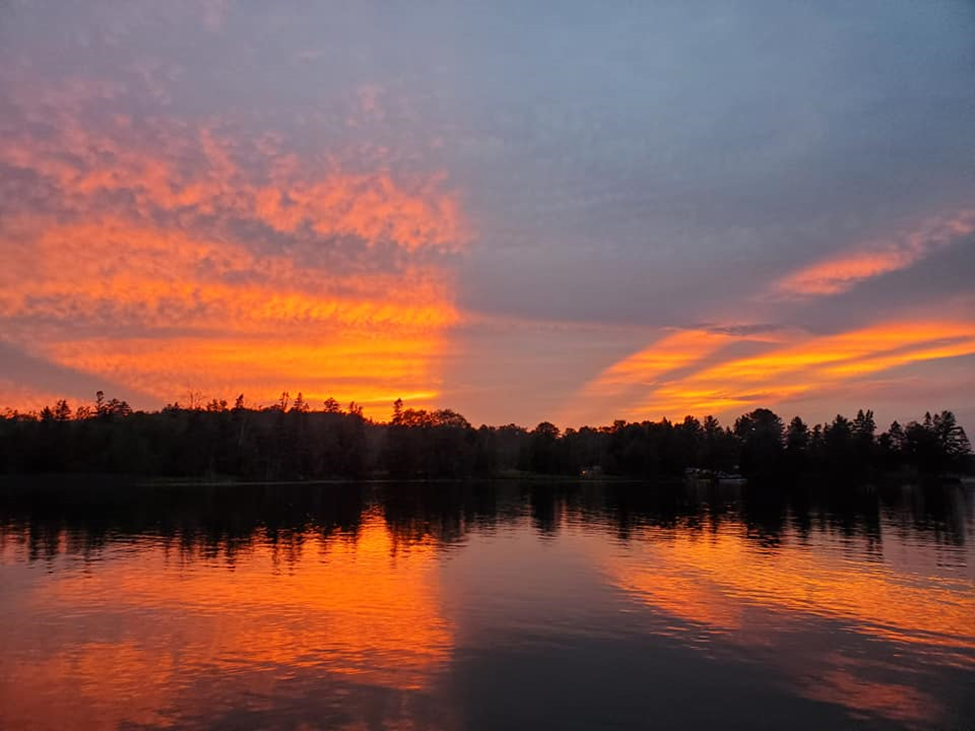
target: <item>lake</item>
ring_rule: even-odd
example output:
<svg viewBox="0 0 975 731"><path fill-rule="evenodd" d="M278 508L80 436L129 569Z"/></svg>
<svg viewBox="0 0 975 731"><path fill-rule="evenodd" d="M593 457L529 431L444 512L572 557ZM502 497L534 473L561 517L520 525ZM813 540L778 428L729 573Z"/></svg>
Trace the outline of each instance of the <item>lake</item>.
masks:
<svg viewBox="0 0 975 731"><path fill-rule="evenodd" d="M703 484L539 483L175 486L140 486L115 480L0 482L0 729L135 728L399 729L872 728L973 728L975 713L975 497L971 486L868 488L722 488Z"/></svg>

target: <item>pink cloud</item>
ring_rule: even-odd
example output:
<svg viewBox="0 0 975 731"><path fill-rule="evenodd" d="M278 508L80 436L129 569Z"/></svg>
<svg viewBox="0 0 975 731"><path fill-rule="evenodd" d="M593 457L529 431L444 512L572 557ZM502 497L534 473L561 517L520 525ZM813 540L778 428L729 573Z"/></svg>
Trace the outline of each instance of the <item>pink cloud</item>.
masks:
<svg viewBox="0 0 975 731"><path fill-rule="evenodd" d="M800 269L778 280L772 287L773 295L793 297L810 297L834 295L848 291L863 281L892 272L908 268L919 261L975 232L975 210L965 210L929 220L914 230L894 236L888 241L866 244Z"/></svg>

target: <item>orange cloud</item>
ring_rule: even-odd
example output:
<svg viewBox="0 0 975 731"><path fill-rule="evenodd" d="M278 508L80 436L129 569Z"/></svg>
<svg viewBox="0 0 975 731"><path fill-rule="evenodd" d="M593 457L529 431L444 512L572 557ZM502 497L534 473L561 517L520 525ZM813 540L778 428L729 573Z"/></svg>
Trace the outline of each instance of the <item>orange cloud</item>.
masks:
<svg viewBox="0 0 975 731"><path fill-rule="evenodd" d="M661 415L676 419L688 414L726 413L759 405L771 405L811 392L826 393L853 379L913 363L975 354L975 323L943 319L884 323L830 336L811 337L803 333L783 333L765 342L766 350L758 355L729 359L701 367L688 373L667 373L672 362L691 368L704 354L717 353L722 341L709 335L689 336L686 340L694 345L685 349L677 348L669 337L660 342L663 354L659 360L652 355L654 346L604 371L583 393L597 395L622 374L626 375L627 383L640 385L639 395L630 400L624 413L630 419L657 418Z"/></svg>
<svg viewBox="0 0 975 731"><path fill-rule="evenodd" d="M64 394L51 391L40 390L5 378L0 378L0 416L8 409L16 409L22 412L36 411L38 412L46 406L53 406L59 399L63 398Z"/></svg>
<svg viewBox="0 0 975 731"><path fill-rule="evenodd" d="M736 342L772 343L778 336L763 334L736 335L718 330L693 329L676 331L661 338L645 348L606 368L584 386L579 395L573 399L570 406L560 417L561 422L583 423L598 412L615 416L630 416L633 411L633 403L644 398L647 391L663 387L675 377L678 372L697 366L719 354L723 349Z"/></svg>
<svg viewBox="0 0 975 731"><path fill-rule="evenodd" d="M930 220L915 230L895 237L888 241L868 244L801 269L775 282L772 289L774 294L792 296L820 296L838 294L849 290L861 282L885 274L907 268L929 255L954 243L960 238L975 233L975 210L965 210L951 215Z"/></svg>
<svg viewBox="0 0 975 731"><path fill-rule="evenodd" d="M172 401L190 389L226 398L244 389L255 400L272 400L281 389L302 390L311 398L330 396L384 405L398 396L427 400L437 393L445 330L457 321L449 254L460 249L470 236L456 193L446 190L443 172L398 174L380 157L373 172L347 169L339 149L301 158L289 151L281 134L246 135L227 123L132 117L100 110L127 90L78 80L37 92L21 91L15 102L23 121L0 144L0 162L24 175L23 189L0 227L5 266L0 269L0 313L9 343L32 355Z"/></svg>
<svg viewBox="0 0 975 731"><path fill-rule="evenodd" d="M883 324L833 336L813 338L792 346L773 350L758 356L726 362L666 385L653 393L641 407L643 412L686 413L718 412L780 402L810 392L825 393L853 377L862 376L921 361L975 354L975 325L964 322L934 322Z"/></svg>
<svg viewBox="0 0 975 731"><path fill-rule="evenodd" d="M292 342L286 337L275 343L273 336L208 339L200 338L128 339L64 341L52 345L44 352L52 362L84 372L101 374L112 381L156 397L161 401L184 399L188 391L200 391L208 398L214 396L231 399L242 391L250 403L274 403L284 388L294 394L300 390L313 407L332 396L344 403L354 400L365 406L367 415L385 418L397 397L419 405L428 405L438 396L439 368L445 341L437 334L405 336L359 334L340 328L317 342Z"/></svg>
<svg viewBox="0 0 975 731"><path fill-rule="evenodd" d="M184 325L206 330L224 327L236 332L293 324L335 323L349 325L409 325L421 327L442 327L453 323L458 315L446 300L450 292L443 275L433 269L413 268L394 274L341 274L301 268L286 255L256 255L237 244L193 238L179 231L136 227L107 220L95 220L76 225L54 226L37 236L33 246L11 250L1 275L0 316L93 317L108 312L114 320L129 314L146 327Z"/></svg>
<svg viewBox="0 0 975 731"><path fill-rule="evenodd" d="M732 339L730 335L701 330L685 330L666 336L645 349L622 360L603 371L590 386L595 391L610 391L622 386L637 384L647 385L669 372L690 365L715 352L729 343Z"/></svg>
<svg viewBox="0 0 975 731"><path fill-rule="evenodd" d="M444 331L460 318L450 299L449 283L437 269L413 268L397 274L335 274L299 269L288 256L255 256L241 246L196 240L175 232L92 223L45 232L32 247L14 251L1 277L0 318L49 324L47 330L28 326L20 340L31 353L80 372L96 374L164 401L178 399L190 389L225 398L243 390L251 400L271 403L282 389L302 390L311 402L330 396L376 406L375 414L385 416L390 402L400 396L425 405L436 396L440 378L438 368L445 349ZM34 407L36 399L20 398L7 404ZM80 339L73 332L81 324L90 334Z"/></svg>
<svg viewBox="0 0 975 731"><path fill-rule="evenodd" d="M105 207L99 196L124 193L133 203L128 213L144 218L156 211L179 213L186 220L210 216L256 220L279 232L293 233L305 225L321 236L357 236L370 246L385 241L413 252L428 247L455 251L470 237L455 194L441 191L444 173L396 178L387 170L361 174L344 170L334 156L315 159L312 166L264 141L248 142L230 137L234 131L226 129L222 138L217 124L192 125L151 120L136 127L127 116L97 121L110 129L100 130L86 127L71 113L71 104L55 113L56 134L52 140L40 140L25 130L0 142L0 163L38 175L64 197L62 204L87 215Z"/></svg>

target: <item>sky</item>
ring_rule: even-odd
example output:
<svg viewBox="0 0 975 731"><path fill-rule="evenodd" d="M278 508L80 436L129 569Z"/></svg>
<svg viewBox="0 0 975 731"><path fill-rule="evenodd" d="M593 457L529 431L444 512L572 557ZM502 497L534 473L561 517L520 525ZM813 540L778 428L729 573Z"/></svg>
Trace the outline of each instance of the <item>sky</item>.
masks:
<svg viewBox="0 0 975 731"><path fill-rule="evenodd" d="M243 394L249 404L271 404L285 390L317 406L329 396L362 404L368 416L386 420L396 397L415 407L450 407L478 423L564 426L714 414L726 423L759 405L815 422L873 407L881 425L948 408L975 429L975 9L969 0L816 2L296 2L93 0L84 3L4 0L0 15L0 406L30 410L65 396L73 404L90 402L96 389L142 408Z"/></svg>

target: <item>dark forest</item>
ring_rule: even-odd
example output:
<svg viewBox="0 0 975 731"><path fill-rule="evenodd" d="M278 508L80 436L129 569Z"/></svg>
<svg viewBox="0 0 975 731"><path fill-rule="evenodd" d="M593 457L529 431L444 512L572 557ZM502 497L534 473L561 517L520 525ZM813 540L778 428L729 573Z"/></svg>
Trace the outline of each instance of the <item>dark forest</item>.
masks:
<svg viewBox="0 0 975 731"><path fill-rule="evenodd" d="M901 425L896 421L879 433L871 410L859 410L852 419L838 414L830 423L809 425L797 416L787 422L768 408L757 408L724 427L714 418L633 422L617 421L608 426L561 430L546 421L530 429L514 425L474 427L455 411L406 408L397 400L388 424L367 419L355 402L344 408L331 398L315 409L300 394L292 400L286 392L271 408L250 408L242 395L232 404L215 400L188 408L175 403L153 412L134 411L127 403L98 393L94 405L73 408L64 400L39 412L23 413L7 410L0 418L0 473L114 473L184 478L259 480L310 480L380 478L411 479L450 479L536 475L647 479L680 477L690 470L709 477L736 474L757 480L807 474L824 474L861 481L892 474L917 477L951 475L971 471L972 453L966 433L949 410Z"/></svg>

